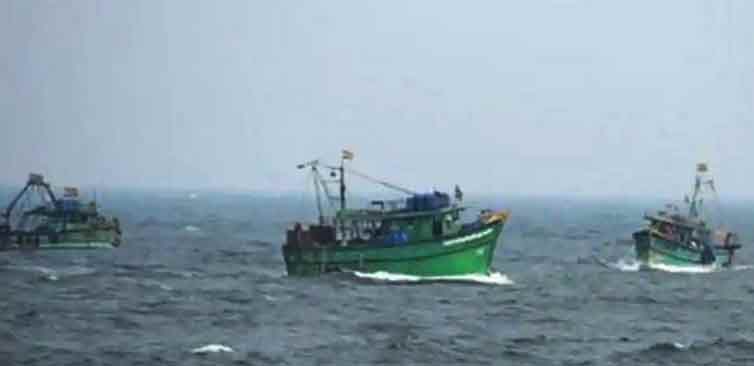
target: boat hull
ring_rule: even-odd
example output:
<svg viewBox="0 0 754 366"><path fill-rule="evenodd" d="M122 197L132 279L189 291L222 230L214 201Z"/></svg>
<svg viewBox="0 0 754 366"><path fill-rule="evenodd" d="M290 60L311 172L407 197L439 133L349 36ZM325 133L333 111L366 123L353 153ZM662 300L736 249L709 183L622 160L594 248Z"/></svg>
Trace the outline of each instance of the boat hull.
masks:
<svg viewBox="0 0 754 366"><path fill-rule="evenodd" d="M636 256L639 261L648 265L689 266L698 266L729 265L731 261L730 253L726 250L718 249L713 249L711 255L709 253L705 254L703 248L693 249L679 243L652 234L647 230L643 230L634 234Z"/></svg>
<svg viewBox="0 0 754 366"><path fill-rule="evenodd" d="M312 247L306 248L283 245L283 253L288 275L294 276L309 276L328 272L355 271L367 273L382 272L428 277L451 276L473 274L488 274L504 223L501 222L485 226L475 231L436 240L392 246L379 245L349 246L345 247L335 245L316 248Z"/></svg>
<svg viewBox="0 0 754 366"><path fill-rule="evenodd" d="M53 234L13 233L0 238L0 250L21 250L28 249L32 250L65 249L108 249L115 248L121 245L121 235L114 230L88 230L86 231L75 231Z"/></svg>

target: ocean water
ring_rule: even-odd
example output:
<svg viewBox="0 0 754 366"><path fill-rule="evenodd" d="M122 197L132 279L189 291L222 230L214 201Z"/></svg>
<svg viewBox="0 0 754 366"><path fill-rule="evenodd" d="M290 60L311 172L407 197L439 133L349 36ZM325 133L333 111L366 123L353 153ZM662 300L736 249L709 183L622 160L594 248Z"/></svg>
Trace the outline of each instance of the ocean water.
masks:
<svg viewBox="0 0 754 366"><path fill-rule="evenodd" d="M288 222L314 217L310 200L295 196L264 196L247 194L122 192L106 194L103 204L121 218L126 234L125 246L112 251L0 252L0 365L350 365L373 364L437 365L475 364L524 365L754 365L754 255L750 245L740 252L733 270L706 269L680 273L672 268L641 270L631 259L630 233L641 226L643 210L657 206L657 202L639 201L488 197L472 200L474 207L509 208L514 212L495 258L493 277L426 281L387 274L336 274L313 278L287 278L279 246ZM731 224L748 244L754 237L754 204L737 203L725 209Z"/></svg>

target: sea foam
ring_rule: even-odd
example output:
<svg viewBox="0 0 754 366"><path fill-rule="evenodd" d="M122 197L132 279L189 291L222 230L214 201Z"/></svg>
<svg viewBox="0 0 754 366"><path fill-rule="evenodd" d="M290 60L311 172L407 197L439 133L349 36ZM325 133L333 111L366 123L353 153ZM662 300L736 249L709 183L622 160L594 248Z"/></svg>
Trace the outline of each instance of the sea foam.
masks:
<svg viewBox="0 0 754 366"><path fill-rule="evenodd" d="M616 269L620 271L627 272L637 272L641 270L641 263L635 260L631 259L621 259L614 263L605 263L606 266L610 268Z"/></svg>
<svg viewBox="0 0 754 366"><path fill-rule="evenodd" d="M650 263L647 267L651 269L665 272L676 273L710 273L715 272L721 269L721 267L714 265L705 265L683 266L678 266L663 264L654 264Z"/></svg>
<svg viewBox="0 0 754 366"><path fill-rule="evenodd" d="M360 278L386 282L401 283L441 282L464 282L491 285L512 285L516 284L505 275L497 272L492 273L488 275L474 274L450 276L429 276L427 277L401 274L380 271L371 273L354 272L354 275Z"/></svg>
<svg viewBox="0 0 754 366"><path fill-rule="evenodd" d="M223 352L230 353L235 351L227 346L219 344L210 344L204 346L193 349L190 353L201 355L205 355L211 353L218 353Z"/></svg>
<svg viewBox="0 0 754 366"><path fill-rule="evenodd" d="M657 263L644 264L638 261L631 259L621 259L616 262L611 262L603 263L606 267L624 272L637 272L643 270L651 270L672 273L703 274L727 271L741 271L754 269L754 265L735 265L730 267L726 267L717 265L701 265L679 266L664 264L655 264Z"/></svg>

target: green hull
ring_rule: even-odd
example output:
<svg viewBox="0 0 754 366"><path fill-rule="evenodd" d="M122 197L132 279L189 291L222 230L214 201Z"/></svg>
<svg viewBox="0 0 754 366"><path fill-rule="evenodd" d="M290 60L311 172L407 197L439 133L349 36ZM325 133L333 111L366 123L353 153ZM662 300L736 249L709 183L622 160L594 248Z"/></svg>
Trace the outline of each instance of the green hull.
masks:
<svg viewBox="0 0 754 366"><path fill-rule="evenodd" d="M110 249L118 247L111 242L98 242L94 241L92 242L63 242L52 244L41 244L38 249Z"/></svg>
<svg viewBox="0 0 754 366"><path fill-rule="evenodd" d="M648 265L664 265L681 267L688 266L711 266L718 265L722 266L730 264L730 253L726 250L713 250L714 257L705 257L702 249L695 250L688 247L666 239L650 234L645 230L634 234L635 242L635 248L637 259L641 262Z"/></svg>
<svg viewBox="0 0 754 366"><path fill-rule="evenodd" d="M429 241L388 246L382 245L340 246L334 245L322 247L306 247L283 246L283 252L288 274L294 276L316 275L327 272L356 271L368 273L385 272L426 277L451 276L473 274L488 274L500 234L505 224L500 223L484 226L477 230Z"/></svg>
<svg viewBox="0 0 754 366"><path fill-rule="evenodd" d="M0 243L0 250L39 249L106 249L118 247L121 243L121 239L120 234L113 230L82 230L80 231L60 233L55 236L27 234L22 236L16 235L9 237L5 243Z"/></svg>

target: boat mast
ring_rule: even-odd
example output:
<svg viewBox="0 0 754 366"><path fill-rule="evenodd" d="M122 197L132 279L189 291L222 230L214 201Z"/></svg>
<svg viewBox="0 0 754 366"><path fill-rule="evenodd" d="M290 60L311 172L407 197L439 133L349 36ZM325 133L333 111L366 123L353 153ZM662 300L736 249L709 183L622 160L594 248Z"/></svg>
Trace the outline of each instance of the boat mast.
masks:
<svg viewBox="0 0 754 366"><path fill-rule="evenodd" d="M695 185L694 192L692 196L689 212L689 216L693 218L697 218L699 215L697 204L697 198L699 193L700 183L700 179L698 175L697 174Z"/></svg>
<svg viewBox="0 0 754 366"><path fill-rule="evenodd" d="M345 181L344 158L343 159L342 157L341 162L339 169L340 175L339 179L340 187L340 208L341 210L345 210L346 206L346 199L345 195L346 191Z"/></svg>
<svg viewBox="0 0 754 366"><path fill-rule="evenodd" d="M708 167L706 163L698 163L697 166L697 174L696 174L694 190L691 201L689 211L689 216L693 218L699 218L701 209L702 203L699 197L700 195L703 181L703 177L708 171Z"/></svg>
<svg viewBox="0 0 754 366"><path fill-rule="evenodd" d="M350 151L343 148L341 156L341 161L340 166L336 169L338 169L340 173L340 177L339 181L340 185L340 205L341 210L346 210L346 198L345 193L346 195L345 174L345 160L353 160L354 156L353 152Z"/></svg>
<svg viewBox="0 0 754 366"><path fill-rule="evenodd" d="M315 193L318 212L319 225L324 225L325 220L324 217L321 199L320 188L321 183L320 182L320 176L318 171L316 165L313 165L312 168Z"/></svg>
<svg viewBox="0 0 754 366"><path fill-rule="evenodd" d="M322 181L321 182L321 177L317 168L319 164L319 160L313 160L308 162L297 165L297 169L303 169L307 167L311 167L312 173L317 205L319 224L323 225L325 221L324 214L321 201L321 194L320 192L321 186L326 187Z"/></svg>

